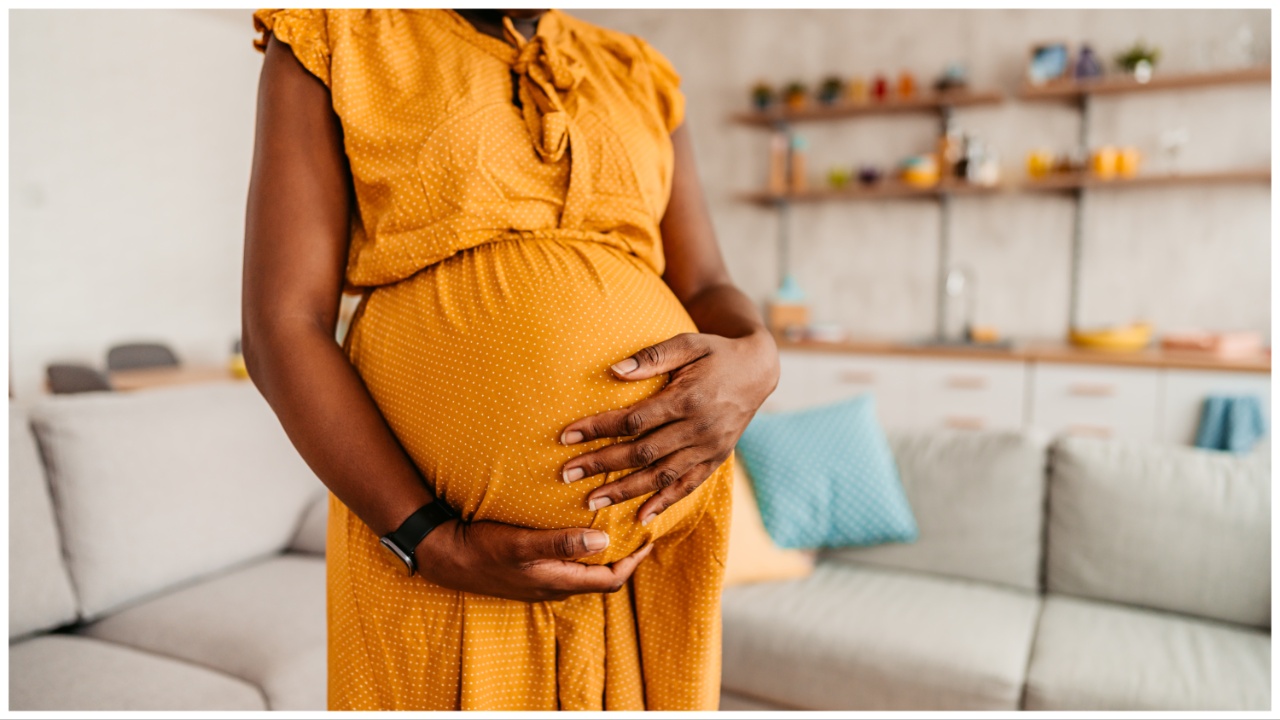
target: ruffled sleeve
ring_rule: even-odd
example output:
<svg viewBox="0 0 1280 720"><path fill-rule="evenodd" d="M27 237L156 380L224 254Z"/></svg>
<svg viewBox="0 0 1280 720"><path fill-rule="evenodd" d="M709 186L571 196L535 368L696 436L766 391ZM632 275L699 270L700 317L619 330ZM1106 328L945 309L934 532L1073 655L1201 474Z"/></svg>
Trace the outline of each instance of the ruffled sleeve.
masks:
<svg viewBox="0 0 1280 720"><path fill-rule="evenodd" d="M254 40L254 47L265 53L269 33L288 45L301 64L328 86L330 85L330 51L326 10L317 9L260 9L253 13L254 30L262 34L260 38Z"/></svg>
<svg viewBox="0 0 1280 720"><path fill-rule="evenodd" d="M658 108L669 133L674 131L684 121L685 107L685 97L680 88L681 78L667 58L643 39L635 37L641 55L649 69Z"/></svg>

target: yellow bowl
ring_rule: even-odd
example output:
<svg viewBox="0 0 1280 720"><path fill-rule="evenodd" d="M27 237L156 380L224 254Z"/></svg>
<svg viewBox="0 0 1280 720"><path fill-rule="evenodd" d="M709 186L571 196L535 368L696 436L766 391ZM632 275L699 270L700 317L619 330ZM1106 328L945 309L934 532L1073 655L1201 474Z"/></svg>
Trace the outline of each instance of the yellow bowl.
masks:
<svg viewBox="0 0 1280 720"><path fill-rule="evenodd" d="M1149 323L1134 323L1134 324L1091 330L1070 329L1069 334L1070 342L1074 345L1100 351L1117 352L1135 352L1146 348L1152 340L1153 328Z"/></svg>

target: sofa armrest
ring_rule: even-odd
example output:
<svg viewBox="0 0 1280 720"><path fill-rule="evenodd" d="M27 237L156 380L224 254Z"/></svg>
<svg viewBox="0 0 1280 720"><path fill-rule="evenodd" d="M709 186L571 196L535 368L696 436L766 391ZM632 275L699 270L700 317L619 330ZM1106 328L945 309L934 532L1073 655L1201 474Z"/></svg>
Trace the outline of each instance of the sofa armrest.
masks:
<svg viewBox="0 0 1280 720"><path fill-rule="evenodd" d="M330 497L327 490L317 494L316 498L309 504L303 514L298 529L291 540L288 546L289 551L323 556L325 554L328 511Z"/></svg>

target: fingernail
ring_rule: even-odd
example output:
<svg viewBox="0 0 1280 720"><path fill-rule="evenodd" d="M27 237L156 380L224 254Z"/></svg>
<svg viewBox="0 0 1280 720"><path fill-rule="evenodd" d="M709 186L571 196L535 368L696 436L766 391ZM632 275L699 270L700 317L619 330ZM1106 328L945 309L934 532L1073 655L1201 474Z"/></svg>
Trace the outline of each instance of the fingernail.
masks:
<svg viewBox="0 0 1280 720"><path fill-rule="evenodd" d="M567 445L575 444L580 442L584 439L584 435L579 431L569 431L564 433L561 439L562 444Z"/></svg>
<svg viewBox="0 0 1280 720"><path fill-rule="evenodd" d="M641 521L642 526L646 526L656 517L656 513L651 513L643 517Z"/></svg>
<svg viewBox="0 0 1280 720"><path fill-rule="evenodd" d="M589 503L589 509L593 511L612 505L612 500L607 497L598 497L590 500Z"/></svg>
<svg viewBox="0 0 1280 720"><path fill-rule="evenodd" d="M566 469L563 472L563 481L566 483L571 483L581 479L584 475L584 471L579 466L574 468Z"/></svg>
<svg viewBox="0 0 1280 720"><path fill-rule="evenodd" d="M633 358L627 358L613 365L612 368L615 373L625 375L637 369L639 364L638 361Z"/></svg>
<svg viewBox="0 0 1280 720"><path fill-rule="evenodd" d="M595 552L600 551L609 545L609 539L607 534L603 532L595 530L589 530L584 535L584 544L588 551Z"/></svg>
<svg viewBox="0 0 1280 720"><path fill-rule="evenodd" d="M639 553L642 557L646 556L650 553L653 548L653 543L651 542L641 549Z"/></svg>

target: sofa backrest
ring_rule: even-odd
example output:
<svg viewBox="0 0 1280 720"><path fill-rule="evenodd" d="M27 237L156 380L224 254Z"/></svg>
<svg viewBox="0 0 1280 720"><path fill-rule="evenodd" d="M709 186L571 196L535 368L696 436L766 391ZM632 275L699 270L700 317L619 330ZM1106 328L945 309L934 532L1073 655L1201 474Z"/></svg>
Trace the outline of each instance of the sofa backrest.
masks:
<svg viewBox="0 0 1280 720"><path fill-rule="evenodd" d="M890 442L904 487L920 530L916 543L827 551L823 560L860 562L1004 584L1029 590L1040 588L1046 460L1045 441L1037 435L1008 432L948 432L920 434L890 433Z"/></svg>
<svg viewBox="0 0 1280 720"><path fill-rule="evenodd" d="M1177 446L1154 446L1076 438L1057 441L1051 452L1047 554L1047 584L1049 591L1167 610L1253 626L1270 627L1270 459L1259 456L1241 458L1217 452Z"/></svg>
<svg viewBox="0 0 1280 720"><path fill-rule="evenodd" d="M134 599L250 559L278 552L290 541L320 483L291 445L273 412L250 382L226 382L125 393L100 393L51 397L32 409L32 422L41 446L59 520L68 565L84 618L92 619Z"/></svg>
<svg viewBox="0 0 1280 720"><path fill-rule="evenodd" d="M54 512L35 440L24 409L10 402L9 481L9 627L10 639L72 623L77 619L76 600L65 564Z"/></svg>

